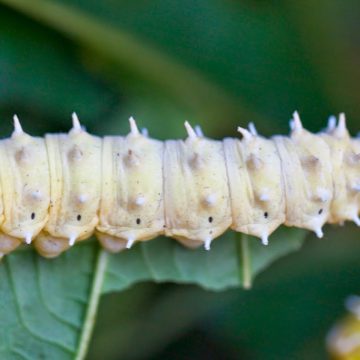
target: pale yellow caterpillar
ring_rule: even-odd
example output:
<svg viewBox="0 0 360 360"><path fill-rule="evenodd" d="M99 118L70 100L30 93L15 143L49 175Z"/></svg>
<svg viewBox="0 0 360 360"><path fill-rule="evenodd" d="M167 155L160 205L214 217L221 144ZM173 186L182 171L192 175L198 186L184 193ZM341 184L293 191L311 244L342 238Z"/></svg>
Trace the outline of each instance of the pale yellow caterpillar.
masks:
<svg viewBox="0 0 360 360"><path fill-rule="evenodd" d="M243 139L231 138L217 141L204 137L200 128L193 128L185 121L188 137L184 140L168 140L164 142L152 139L139 131L134 119L130 118L130 132L126 137L112 136L101 138L88 134L80 124L77 116L73 113L73 127L69 133L46 135L44 139L31 137L22 130L18 117L14 117L14 130L11 138L0 141L0 255L8 254L22 243L33 244L39 253L46 257L55 257L79 241L86 239L95 233L104 248L114 253L129 248L136 242L149 240L161 235L172 237L191 248L203 245L208 251L212 241L228 229L259 237L264 245L268 244L269 235L282 224L313 230L319 238L323 236L322 228L325 223L342 223L350 219L360 226L359 212L360 204L360 139L351 138L346 128L344 115L340 114L338 124L332 117L325 131L315 135L304 129L296 111L290 124L292 130L290 136L274 136L270 140L258 135L253 123L248 130L238 127Z"/></svg>

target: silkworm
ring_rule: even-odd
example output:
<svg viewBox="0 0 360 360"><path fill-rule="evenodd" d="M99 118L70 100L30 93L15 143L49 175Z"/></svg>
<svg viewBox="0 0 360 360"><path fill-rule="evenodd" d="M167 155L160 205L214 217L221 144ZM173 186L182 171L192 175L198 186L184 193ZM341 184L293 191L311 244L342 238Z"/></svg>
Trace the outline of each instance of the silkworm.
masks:
<svg viewBox="0 0 360 360"><path fill-rule="evenodd" d="M360 138L350 138L343 113L338 120L331 116L326 130L317 135L304 129L296 111L291 119L291 136L275 136L269 139L259 136L253 123L247 129L238 127L243 139L225 138L222 142L206 138L199 127L193 128L186 122L187 139L183 140L167 140L163 142L149 138L145 132L140 132L134 119L130 117L130 132L126 137L116 136L97 137L87 133L74 112L72 128L68 134L50 134L42 138L32 137L23 131L18 118L14 115L14 131L9 139L0 140L0 255L9 253L22 243L31 244L45 257L55 257L79 241L89 238L95 233L103 247L112 252L131 248L135 242L150 240L160 235L173 237L186 246L193 248L203 244L208 251L213 240L229 228L259 238L267 246L269 237L280 224L312 230L319 237L323 236L322 228L325 223L340 224L350 219L360 226L359 212L360 200Z"/></svg>

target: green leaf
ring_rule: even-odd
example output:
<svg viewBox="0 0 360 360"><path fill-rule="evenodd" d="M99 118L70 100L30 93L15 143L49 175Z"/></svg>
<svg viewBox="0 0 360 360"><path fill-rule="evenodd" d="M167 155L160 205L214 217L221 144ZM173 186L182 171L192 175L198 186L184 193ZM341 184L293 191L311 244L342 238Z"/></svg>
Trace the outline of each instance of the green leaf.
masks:
<svg viewBox="0 0 360 360"><path fill-rule="evenodd" d="M173 282L187 284L195 284L207 289L218 291L244 285L244 271L250 280L277 258L297 249L301 246L305 232L300 230L280 228L272 238L269 247L263 247L257 239L247 239L246 262L241 251L241 235L230 231L212 244L212 250L208 252L203 249L191 250L184 248L172 239L160 238L137 245L132 249L118 254L109 254L99 248L97 242L91 241L79 245L54 260L43 259L30 249L19 250L6 257L0 266L0 296L2 300L0 311L2 334L0 338L0 358L19 358L84 359L95 318L98 302L101 295L109 292L122 291L138 281Z"/></svg>
<svg viewBox="0 0 360 360"><path fill-rule="evenodd" d="M172 239L162 238L140 244L131 251L125 252L119 255L110 255L109 262L109 270L105 277L104 292L125 290L129 285L139 281L152 280L158 282L173 282L191 284L196 284L206 289L220 291L229 288L244 285L244 272L248 274L246 278L247 283L275 259L299 248L304 237L304 232L300 230L280 228L268 247L263 247L258 239L246 237L242 240L242 235L229 231L218 240L214 241L211 251L207 252L202 248L195 250L189 250L182 246ZM242 252L243 248L242 242L247 241L247 251L245 256Z"/></svg>
<svg viewBox="0 0 360 360"><path fill-rule="evenodd" d="M97 249L90 245L80 246L53 261L44 259L39 256L33 251L18 251L6 257L0 266L0 294L1 299L0 314L1 323L0 352L0 359L73 359L78 345L79 335L83 326L84 316L84 311L87 305L93 275Z"/></svg>

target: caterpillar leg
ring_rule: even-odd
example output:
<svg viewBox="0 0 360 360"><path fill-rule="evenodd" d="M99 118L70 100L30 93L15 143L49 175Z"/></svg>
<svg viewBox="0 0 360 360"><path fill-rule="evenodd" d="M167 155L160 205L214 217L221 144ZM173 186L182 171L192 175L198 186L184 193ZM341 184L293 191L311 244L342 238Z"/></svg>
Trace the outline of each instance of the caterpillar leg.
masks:
<svg viewBox="0 0 360 360"><path fill-rule="evenodd" d="M43 231L34 239L33 244L36 250L43 256L48 258L52 258L57 256L71 247L75 245L75 238L72 239L67 237L57 237L53 236L45 231ZM82 241L87 239L91 237L92 233L83 235L79 238L76 238L76 242Z"/></svg>
<svg viewBox="0 0 360 360"><path fill-rule="evenodd" d="M0 233L0 260L1 260L3 256L11 252L17 248L18 246L22 244L22 240L21 239L10 236L1 232Z"/></svg>
<svg viewBox="0 0 360 360"><path fill-rule="evenodd" d="M113 236L99 232L96 232L96 236L102 246L108 251L112 253L117 253L121 251L125 250L133 245L133 241L132 243L124 239L123 239Z"/></svg>
<svg viewBox="0 0 360 360"><path fill-rule="evenodd" d="M69 240L66 238L55 237L45 232L41 232L33 241L33 245L39 254L47 258L53 258L59 256L63 252L70 248Z"/></svg>
<svg viewBox="0 0 360 360"><path fill-rule="evenodd" d="M212 240L210 237L207 242L202 240L194 240L186 238L186 237L185 237L178 236L174 237L177 241L188 248L193 249L195 249L203 245L206 250L210 250L210 247Z"/></svg>

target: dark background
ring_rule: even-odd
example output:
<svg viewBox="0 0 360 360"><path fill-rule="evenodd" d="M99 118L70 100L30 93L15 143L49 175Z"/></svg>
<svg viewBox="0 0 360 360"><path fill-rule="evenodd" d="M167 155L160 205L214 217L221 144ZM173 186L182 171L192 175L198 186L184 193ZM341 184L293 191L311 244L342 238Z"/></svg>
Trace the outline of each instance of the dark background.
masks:
<svg viewBox="0 0 360 360"><path fill-rule="evenodd" d="M349 128L354 135L360 130L358 115L360 111L360 3L356 0L271 1L259 0L162 0L118 1L75 0L50 1L0 0L0 133L4 138L11 133L12 115L17 113L25 129L35 135L69 130L71 111L76 111L84 125L94 134L126 134L128 127L127 118L133 114L141 126L147 127L151 135L161 139L186 136L183 127L184 119L201 126L208 137L236 136L236 126L255 121L259 131L265 135L288 132L288 120L295 109L299 110L305 126L314 132L324 128L328 115L346 111ZM260 275L250 292L240 289L214 294L191 286L140 284L123 293L106 296L102 299L98 321L88 359L152 358L160 359L321 359L326 357L324 344L326 333L334 322L344 314L343 301L348 294L360 292L360 230L351 225L340 228L326 226L324 239L318 240L310 235L301 251L279 261Z"/></svg>

